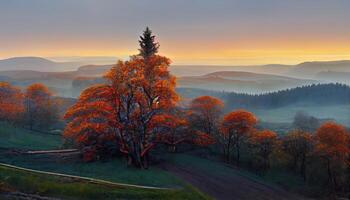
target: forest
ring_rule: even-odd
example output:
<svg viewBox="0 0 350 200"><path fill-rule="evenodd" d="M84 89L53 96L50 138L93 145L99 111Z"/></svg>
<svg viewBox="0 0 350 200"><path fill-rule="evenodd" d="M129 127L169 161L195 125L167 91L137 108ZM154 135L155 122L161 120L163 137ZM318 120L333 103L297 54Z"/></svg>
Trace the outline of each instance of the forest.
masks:
<svg viewBox="0 0 350 200"><path fill-rule="evenodd" d="M212 95L197 95L192 98L184 98L176 87L176 77L170 74L169 69L171 62L169 58L158 54L159 45L151 31L147 27L139 41L139 54L130 56L126 61L119 61L104 75L103 80L84 89L74 103L62 115L60 111L64 103L58 98L42 83L34 83L23 90L6 82L0 82L0 121L11 126L44 133L53 132L61 127L63 144L61 149L79 149L79 160L84 163L94 163L119 158L125 163L125 167L141 171L151 170L170 155L194 155L203 159L217 161L222 165L227 165L260 176L267 176L276 169L287 171L302 180L302 185L297 192L303 195L316 198L327 197L332 198L350 196L350 136L348 127L334 121L315 122L313 129L303 123L311 124L313 119L306 120L304 115L295 116L294 129L280 135L272 130L259 128L259 123L265 119L260 119L249 109L279 107L294 103L311 101L317 104L349 104L350 94L349 86L338 84L324 84L312 85L258 95L216 92Z"/></svg>

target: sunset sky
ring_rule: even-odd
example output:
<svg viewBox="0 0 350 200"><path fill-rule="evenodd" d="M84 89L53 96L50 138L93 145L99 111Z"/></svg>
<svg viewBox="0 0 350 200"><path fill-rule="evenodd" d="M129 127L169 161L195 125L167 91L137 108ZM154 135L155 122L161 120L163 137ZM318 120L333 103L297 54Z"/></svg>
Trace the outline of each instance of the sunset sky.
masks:
<svg viewBox="0 0 350 200"><path fill-rule="evenodd" d="M160 53L169 57L177 64L219 64L223 65L281 63L292 64L304 61L350 59L350 0L344 0L0 0L0 58L5 58L19 56L38 56L66 60L70 57L100 56L125 58L129 55L137 53L138 44L137 39L145 27L149 26L158 37L161 46Z"/></svg>

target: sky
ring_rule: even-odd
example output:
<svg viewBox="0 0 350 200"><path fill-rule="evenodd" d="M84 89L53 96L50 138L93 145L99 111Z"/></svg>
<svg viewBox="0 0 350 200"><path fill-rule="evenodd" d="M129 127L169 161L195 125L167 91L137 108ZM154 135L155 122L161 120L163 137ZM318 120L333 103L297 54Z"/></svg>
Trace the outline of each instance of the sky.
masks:
<svg viewBox="0 0 350 200"><path fill-rule="evenodd" d="M169 57L176 64L201 64L234 65L266 64L270 63L293 64L305 61L326 60L350 60L350 0L345 0L0 0L0 58L4 58L20 56L35 56L46 57L62 61L83 57L116 57L125 59L130 55L137 53L138 45L138 37L148 25L156 35L160 45L160 54Z"/></svg>

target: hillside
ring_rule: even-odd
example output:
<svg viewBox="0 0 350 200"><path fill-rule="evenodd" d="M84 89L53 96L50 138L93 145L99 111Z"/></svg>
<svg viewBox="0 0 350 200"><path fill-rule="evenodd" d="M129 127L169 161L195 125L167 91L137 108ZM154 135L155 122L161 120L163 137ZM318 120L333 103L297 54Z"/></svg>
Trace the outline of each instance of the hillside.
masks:
<svg viewBox="0 0 350 200"><path fill-rule="evenodd" d="M85 65L80 67L79 67L77 71L80 76L101 76L107 72L113 65Z"/></svg>
<svg viewBox="0 0 350 200"><path fill-rule="evenodd" d="M350 83L350 72L346 72L328 71L324 71L317 73L315 76L316 79L319 79L331 82L337 82L347 84L349 85Z"/></svg>
<svg viewBox="0 0 350 200"><path fill-rule="evenodd" d="M248 72L234 71L221 71L199 76L187 76L178 78L178 87L187 88L191 88L206 89L220 91L227 91L243 93L261 93L279 90L310 84L317 83L317 81L311 80L291 78L290 77L267 74L261 74Z"/></svg>
<svg viewBox="0 0 350 200"><path fill-rule="evenodd" d="M318 73L323 72L331 71L338 72L350 72L350 61L346 60L342 60L344 61L333 61L313 62L307 62L301 63L292 67L289 71L285 73L286 75L299 77L304 78L308 78L315 77Z"/></svg>

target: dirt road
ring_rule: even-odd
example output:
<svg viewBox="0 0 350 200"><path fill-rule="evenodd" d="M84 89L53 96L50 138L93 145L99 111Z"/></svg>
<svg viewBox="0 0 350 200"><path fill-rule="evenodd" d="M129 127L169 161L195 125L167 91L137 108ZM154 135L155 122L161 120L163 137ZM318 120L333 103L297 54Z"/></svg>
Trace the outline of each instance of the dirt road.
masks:
<svg viewBox="0 0 350 200"><path fill-rule="evenodd" d="M183 179L197 188L203 192L209 195L215 199L222 200L290 200L307 199L294 194L292 194L280 188L267 185L258 182L246 177L234 173L229 176L217 176L201 171L197 169L192 169L189 165L188 167L166 164L161 167L167 170L177 176Z"/></svg>

